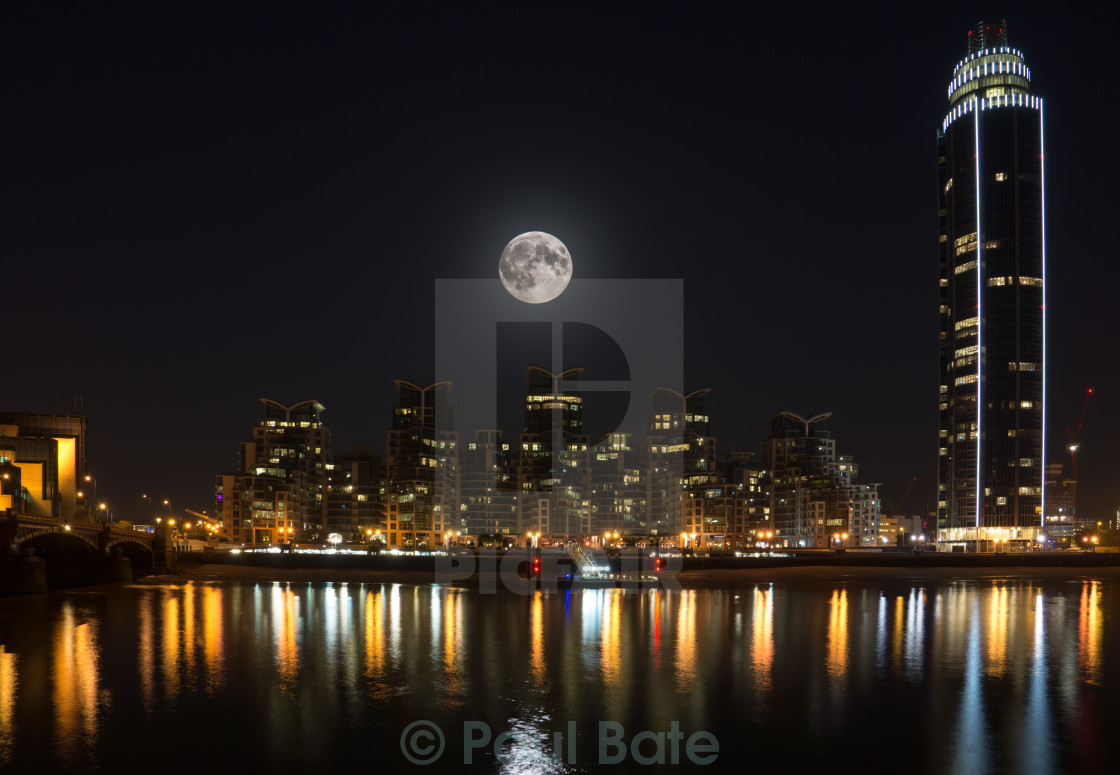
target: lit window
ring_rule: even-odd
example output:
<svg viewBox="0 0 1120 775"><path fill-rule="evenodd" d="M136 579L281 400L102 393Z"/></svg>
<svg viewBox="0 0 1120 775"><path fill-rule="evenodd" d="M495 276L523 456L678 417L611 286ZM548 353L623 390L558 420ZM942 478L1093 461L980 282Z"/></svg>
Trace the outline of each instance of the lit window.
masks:
<svg viewBox="0 0 1120 775"><path fill-rule="evenodd" d="M1021 402L1021 409L1029 409L1033 408L1033 402L1025 400Z"/></svg>
<svg viewBox="0 0 1120 775"><path fill-rule="evenodd" d="M1007 174L1004 172L996 172L995 175L995 180L999 182L1003 182L1007 180Z"/></svg>

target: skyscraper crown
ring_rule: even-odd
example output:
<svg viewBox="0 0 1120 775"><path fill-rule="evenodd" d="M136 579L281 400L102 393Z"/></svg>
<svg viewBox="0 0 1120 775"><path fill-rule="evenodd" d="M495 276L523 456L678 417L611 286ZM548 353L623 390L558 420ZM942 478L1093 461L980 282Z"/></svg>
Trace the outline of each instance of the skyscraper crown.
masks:
<svg viewBox="0 0 1120 775"><path fill-rule="evenodd" d="M951 110L943 125L943 130L954 118L966 113L982 101L984 105L1035 104L1030 98L1030 70L1026 65L1022 52L1008 45L1006 21L1001 19L996 22L980 22L968 31L968 54L956 65L947 92Z"/></svg>
<svg viewBox="0 0 1120 775"><path fill-rule="evenodd" d="M968 53L971 55L990 48L1008 47L1006 20L1000 19L995 22L979 21L968 33Z"/></svg>

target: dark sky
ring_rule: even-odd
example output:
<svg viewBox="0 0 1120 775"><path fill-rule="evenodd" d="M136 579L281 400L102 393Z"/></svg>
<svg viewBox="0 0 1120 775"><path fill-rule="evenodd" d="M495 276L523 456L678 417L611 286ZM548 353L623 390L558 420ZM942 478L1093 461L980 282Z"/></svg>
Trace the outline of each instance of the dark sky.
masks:
<svg viewBox="0 0 1120 775"><path fill-rule="evenodd" d="M758 448L771 413L830 411L841 453L856 455L863 476L896 500L915 475L907 512L933 499L936 487L937 293L936 132L947 109L946 88L971 26L989 9L970 4L787 6L781 13L741 9L733 15L641 5L576 13L563 6L508 9L369 4L328 10L311 4L258 7L147 4L6 6L0 13L4 153L0 157L0 286L5 352L0 361L0 410L68 413L81 395L90 425L90 466L118 514L141 516L141 493L199 510L211 508L213 475L235 467L237 446L262 413L257 398L322 401L337 450L356 442L383 450L397 378L431 382L435 279L495 277L501 247L518 232L542 228L566 242L580 278L684 278L687 388L711 387L710 408L721 451ZM1097 31L1116 28L1116 19L1063 7L1015 5L992 10L1008 18L1011 44L1023 50L1046 107L1050 406L1048 455L1056 459L1088 385L1096 389L1081 441L1081 511L1107 517L1120 503L1113 481L1120 454L1107 440L1120 422L1116 263L1117 185L1115 56Z"/></svg>

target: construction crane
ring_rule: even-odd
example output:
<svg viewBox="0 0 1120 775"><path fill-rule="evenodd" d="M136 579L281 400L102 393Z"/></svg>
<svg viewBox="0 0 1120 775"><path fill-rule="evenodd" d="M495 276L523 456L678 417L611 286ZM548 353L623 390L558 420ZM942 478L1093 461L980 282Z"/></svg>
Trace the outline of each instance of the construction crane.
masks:
<svg viewBox="0 0 1120 775"><path fill-rule="evenodd" d="M184 509L185 513L195 518L196 521L201 522L205 522L208 524L215 523L218 521L215 517L207 515L205 512L201 513L188 509Z"/></svg>
<svg viewBox="0 0 1120 775"><path fill-rule="evenodd" d="M1078 471L1077 464L1079 444L1079 438L1087 411L1089 400L1093 392L1092 388L1088 388L1085 397L1081 414L1076 429L1067 428L1069 444L1068 448L1070 453L1070 479L1075 483L1078 478Z"/></svg>

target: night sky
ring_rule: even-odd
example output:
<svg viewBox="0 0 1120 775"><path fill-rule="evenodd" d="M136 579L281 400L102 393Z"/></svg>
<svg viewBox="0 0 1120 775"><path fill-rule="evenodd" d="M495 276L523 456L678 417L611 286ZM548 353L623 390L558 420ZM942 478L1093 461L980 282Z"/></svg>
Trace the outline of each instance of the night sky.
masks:
<svg viewBox="0 0 1120 775"><path fill-rule="evenodd" d="M686 299L686 389L706 388L720 451L757 448L775 411L829 412L840 453L857 456L862 476L894 499L918 476L904 510L914 513L935 499L937 447L937 130L947 110L946 84L967 46L967 31L988 9L974 4L830 5L731 16L648 4L609 10L408 6L323 9L312 4L243 9L225 5L6 5L0 13L4 153L0 157L0 274L4 351L0 364L0 410L69 413L81 395L90 428L90 467L118 517L142 519L144 493L193 510L212 509L214 474L235 469L238 446L261 415L260 396L288 403L318 398L336 445L368 444L383 453L397 379L432 382L433 292L436 278L495 278L501 249L514 235L537 228L557 235L572 252L576 278L684 278ZM1106 520L1120 503L1113 481L1120 453L1108 440L1120 422L1116 260L1117 188L1115 54L1098 30L1116 29L1116 19L1054 5L995 7L1032 71L1032 92L1045 98L1049 336L1048 457L1064 459L1065 429L1076 423L1086 387L1095 389L1082 437L1080 511Z"/></svg>

